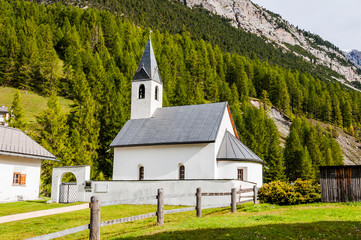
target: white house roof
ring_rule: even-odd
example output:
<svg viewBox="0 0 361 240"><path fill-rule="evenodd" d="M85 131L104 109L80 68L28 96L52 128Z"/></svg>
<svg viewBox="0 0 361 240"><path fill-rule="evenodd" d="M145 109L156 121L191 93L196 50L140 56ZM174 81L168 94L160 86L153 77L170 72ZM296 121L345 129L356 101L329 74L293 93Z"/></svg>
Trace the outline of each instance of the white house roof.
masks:
<svg viewBox="0 0 361 240"><path fill-rule="evenodd" d="M18 129L8 127L0 126L0 155L6 155L19 156L33 158L48 160L56 160L56 157L24 133Z"/></svg>
<svg viewBox="0 0 361 240"><path fill-rule="evenodd" d="M229 132L227 130L224 136L217 156L217 160L222 161L222 160L231 161L243 161L256 162L264 164L264 162L252 151L246 146L238 139Z"/></svg>
<svg viewBox="0 0 361 240"><path fill-rule="evenodd" d="M8 107L2 106L0 106L0 113L8 113Z"/></svg>
<svg viewBox="0 0 361 240"><path fill-rule="evenodd" d="M217 134L224 112L228 106L226 102L221 103L217 103L197 105L180 106L174 107L158 108L151 118L137 119L132 119L128 121L114 139L110 146L115 147L137 146L148 145L172 144L193 143L200 143L213 142L216 140Z"/></svg>

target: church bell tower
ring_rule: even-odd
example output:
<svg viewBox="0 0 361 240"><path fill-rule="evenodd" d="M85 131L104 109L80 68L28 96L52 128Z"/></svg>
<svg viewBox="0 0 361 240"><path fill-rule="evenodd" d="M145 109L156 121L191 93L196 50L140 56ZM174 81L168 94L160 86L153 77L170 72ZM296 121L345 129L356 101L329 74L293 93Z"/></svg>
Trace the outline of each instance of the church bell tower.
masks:
<svg viewBox="0 0 361 240"><path fill-rule="evenodd" d="M136 72L132 81L131 108L131 119L150 118L154 113L156 109L162 107L162 103L163 87L157 64L155 56L153 50L151 42L150 33L149 35L149 39L139 64Z"/></svg>

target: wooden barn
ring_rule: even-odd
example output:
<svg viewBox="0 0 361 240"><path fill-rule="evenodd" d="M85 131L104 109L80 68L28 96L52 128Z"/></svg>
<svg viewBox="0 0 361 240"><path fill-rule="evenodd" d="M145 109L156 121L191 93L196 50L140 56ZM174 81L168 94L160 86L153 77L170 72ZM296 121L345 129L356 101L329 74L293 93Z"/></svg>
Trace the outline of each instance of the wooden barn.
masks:
<svg viewBox="0 0 361 240"><path fill-rule="evenodd" d="M320 167L320 176L321 192L321 196L322 202L342 202L361 201L361 165L349 165L347 166L324 166Z"/></svg>

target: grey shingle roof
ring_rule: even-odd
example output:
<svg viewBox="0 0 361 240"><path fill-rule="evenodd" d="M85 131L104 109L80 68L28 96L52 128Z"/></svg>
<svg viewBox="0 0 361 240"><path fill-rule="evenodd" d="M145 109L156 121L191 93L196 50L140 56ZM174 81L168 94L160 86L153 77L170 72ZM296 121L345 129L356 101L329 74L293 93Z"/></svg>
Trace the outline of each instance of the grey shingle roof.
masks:
<svg viewBox="0 0 361 240"><path fill-rule="evenodd" d="M24 133L21 130L13 128L0 126L0 155L10 155L27 157L34 158L49 160L56 160L56 157Z"/></svg>
<svg viewBox="0 0 361 240"><path fill-rule="evenodd" d="M227 103L221 103L195 105L160 108L156 110L153 116L154 117L142 119L132 119L127 122L110 145L112 147L117 147L136 146L147 145L170 144L193 143L213 142L215 141L217 134Z"/></svg>
<svg viewBox="0 0 361 240"><path fill-rule="evenodd" d="M159 72L158 66L156 60L152 46L150 38L149 39L139 64L136 72L134 76L133 81L138 81L153 80L159 83L161 83L161 78Z"/></svg>
<svg viewBox="0 0 361 240"><path fill-rule="evenodd" d="M253 152L239 140L229 132L227 131L224 136L217 156L217 160L228 160L235 161L233 160L256 162L264 164L264 162Z"/></svg>
<svg viewBox="0 0 361 240"><path fill-rule="evenodd" d="M0 112L3 113L7 113L8 111L8 107L2 106L0 106Z"/></svg>

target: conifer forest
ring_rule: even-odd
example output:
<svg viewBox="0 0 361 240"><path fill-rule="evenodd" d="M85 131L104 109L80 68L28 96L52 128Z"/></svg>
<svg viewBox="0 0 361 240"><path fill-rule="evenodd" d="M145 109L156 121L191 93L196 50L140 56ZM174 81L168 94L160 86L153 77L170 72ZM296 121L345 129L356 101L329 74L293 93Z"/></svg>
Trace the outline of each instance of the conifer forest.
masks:
<svg viewBox="0 0 361 240"><path fill-rule="evenodd" d="M358 138L361 130L361 93L326 78L330 73L328 69L314 66L298 57L287 54L264 42L261 38L234 28L224 19L199 8L192 9L178 17L186 8L181 3L170 1L105 1L108 7L114 4L117 14L105 7L100 10L91 7L84 9L62 3L40 4L36 2L0 0L0 85L33 91L49 98L47 107L37 118L37 124L29 126L23 116L20 93L15 94L12 106L14 116L9 125L26 131L38 142L57 157L61 162L42 161L42 190L45 195L49 195L52 166L92 165L92 179L102 180L111 178L113 153L109 146L114 137L130 117L130 104L131 82L151 31L151 38L164 87L163 107L228 101L241 141L266 162L264 178L265 182L274 180L319 179L319 165L343 165L342 151L333 135L332 126L337 127ZM283 146L275 123L268 117L267 112L272 105L293 121L288 137ZM55 96L61 96L74 100L70 113L65 115ZM330 125L330 130L325 130L306 119L314 119ZM264 104L258 109L250 104L249 98L259 98ZM155 11L147 10L147 6L153 2ZM147 2L144 7L138 2ZM160 16L156 24L156 14ZM160 8L163 15L159 15Z"/></svg>

